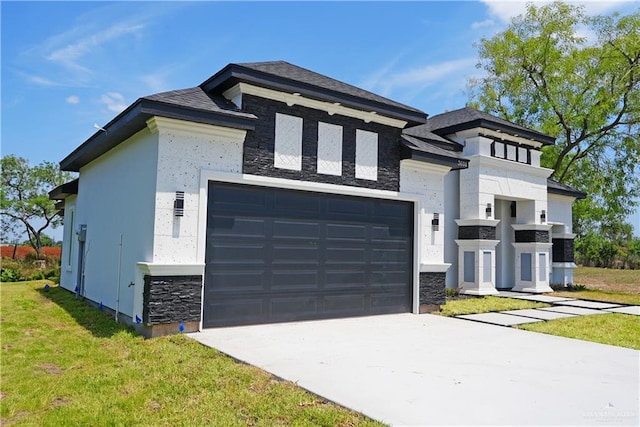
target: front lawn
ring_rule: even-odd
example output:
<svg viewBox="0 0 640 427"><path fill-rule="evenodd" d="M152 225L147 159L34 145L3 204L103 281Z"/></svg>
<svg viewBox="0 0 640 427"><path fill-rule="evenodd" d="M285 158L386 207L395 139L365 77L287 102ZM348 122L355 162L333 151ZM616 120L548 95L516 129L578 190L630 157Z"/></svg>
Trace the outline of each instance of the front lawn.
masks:
<svg viewBox="0 0 640 427"><path fill-rule="evenodd" d="M579 267L574 270L574 284L584 285L589 289L640 295L640 270L632 270L612 269L589 267Z"/></svg>
<svg viewBox="0 0 640 427"><path fill-rule="evenodd" d="M624 304L635 305L640 305L640 295L636 294L628 294L597 290L586 289L579 291L560 291L549 294L555 296L562 296L570 298L581 299L596 301Z"/></svg>
<svg viewBox="0 0 640 427"><path fill-rule="evenodd" d="M510 310L524 309L546 307L550 306L548 304L523 300L506 298L491 296L473 298L447 301L441 308L440 314L448 317L468 314L483 313Z"/></svg>
<svg viewBox="0 0 640 427"><path fill-rule="evenodd" d="M640 316L629 315L616 313L611 313L567 318L544 322L525 324L517 326L519 329L578 339L640 350Z"/></svg>
<svg viewBox="0 0 640 427"><path fill-rule="evenodd" d="M289 382L280 381L264 371L235 361L184 336L174 336L145 340L97 309L88 306L63 289L53 286L47 291L43 289L45 281L0 284L1 310L2 354L0 396L2 425L211 425L219 426L278 425L370 426L380 424L309 393Z"/></svg>

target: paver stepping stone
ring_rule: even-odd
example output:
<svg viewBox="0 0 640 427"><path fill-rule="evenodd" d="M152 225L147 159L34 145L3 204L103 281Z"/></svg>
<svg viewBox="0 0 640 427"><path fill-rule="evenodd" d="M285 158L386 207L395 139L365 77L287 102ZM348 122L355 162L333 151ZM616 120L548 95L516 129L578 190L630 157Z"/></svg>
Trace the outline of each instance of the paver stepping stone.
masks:
<svg viewBox="0 0 640 427"><path fill-rule="evenodd" d="M547 295L525 295L521 296L514 296L510 298L533 301L537 302L554 303L559 303L567 301L576 301L571 298L551 296Z"/></svg>
<svg viewBox="0 0 640 427"><path fill-rule="evenodd" d="M606 314L608 312L600 310L587 308L577 307L571 306L557 305L552 307L539 308L538 310L542 310L549 311L564 313L578 315Z"/></svg>
<svg viewBox="0 0 640 427"><path fill-rule="evenodd" d="M561 305L579 307L583 308L600 309L607 309L621 306L620 304L600 302L579 300L574 300L570 301L561 301L556 304Z"/></svg>
<svg viewBox="0 0 640 427"><path fill-rule="evenodd" d="M640 316L640 306L623 306L625 307L620 307L605 309L605 311L612 312L627 314L635 315Z"/></svg>
<svg viewBox="0 0 640 427"><path fill-rule="evenodd" d="M537 319L524 317L494 312L492 313L485 313L465 315L455 316L458 318L477 321L487 323L503 326L509 326L522 324L526 323L530 323L539 322L543 320Z"/></svg>
<svg viewBox="0 0 640 427"><path fill-rule="evenodd" d="M526 317L530 317L543 320L552 320L569 317L574 317L577 315L565 313L550 311L534 309L521 309L519 310L512 310L500 312L501 313L521 316Z"/></svg>

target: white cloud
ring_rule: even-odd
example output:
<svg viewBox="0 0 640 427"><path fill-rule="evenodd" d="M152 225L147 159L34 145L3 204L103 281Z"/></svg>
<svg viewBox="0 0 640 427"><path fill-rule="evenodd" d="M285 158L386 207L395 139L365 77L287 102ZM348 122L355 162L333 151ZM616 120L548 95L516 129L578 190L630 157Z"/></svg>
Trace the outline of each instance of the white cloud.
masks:
<svg viewBox="0 0 640 427"><path fill-rule="evenodd" d="M511 19L526 12L527 1L515 0L479 0L486 5L489 10L489 15L498 19L504 23L509 23ZM620 0L583 0L579 1L571 1L570 4L575 5L581 5L585 7L586 14L591 16L608 13L630 6L635 2ZM551 3L551 0L536 0L532 2L538 7Z"/></svg>
<svg viewBox="0 0 640 427"><path fill-rule="evenodd" d="M78 104L80 101L79 97L75 95L68 96L70 97L65 98L65 101L70 104Z"/></svg>
<svg viewBox="0 0 640 427"><path fill-rule="evenodd" d="M35 75L30 75L24 74L25 77L28 82L41 86L45 86L49 87L56 86L63 86L62 84L51 80L47 78Z"/></svg>
<svg viewBox="0 0 640 427"><path fill-rule="evenodd" d="M141 24L137 24L131 25L118 23L111 26L105 30L86 35L65 47L53 50L46 58L51 61L59 63L68 68L79 71L87 71L89 69L77 63L83 56L94 51L98 47L103 44L129 34L137 33L145 27Z"/></svg>
<svg viewBox="0 0 640 427"><path fill-rule="evenodd" d="M378 83L384 90L391 91L401 88L414 88L417 90L423 90L426 86L435 85L444 80L450 79L452 74L460 72L465 72L473 68L476 62L476 58L462 58L424 66L396 73L390 73L381 77Z"/></svg>
<svg viewBox="0 0 640 427"><path fill-rule="evenodd" d="M108 110L117 113L124 111L127 107L126 103L123 95L117 92L109 92L102 95L99 102L104 103Z"/></svg>
<svg viewBox="0 0 640 427"><path fill-rule="evenodd" d="M494 20L490 19L487 19L483 21L477 21L472 23L471 28L475 30L480 28L493 26L495 24Z"/></svg>

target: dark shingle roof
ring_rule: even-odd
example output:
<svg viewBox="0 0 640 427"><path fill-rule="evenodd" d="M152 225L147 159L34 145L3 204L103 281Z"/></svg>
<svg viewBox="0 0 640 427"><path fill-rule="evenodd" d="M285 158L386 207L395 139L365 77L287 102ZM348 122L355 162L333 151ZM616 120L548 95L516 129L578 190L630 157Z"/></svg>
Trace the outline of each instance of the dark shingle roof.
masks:
<svg viewBox="0 0 640 427"><path fill-rule="evenodd" d="M431 125L429 121L425 124L404 129L402 132L405 135L413 136L424 140L436 142L452 146L456 146L460 147L460 144L449 140L441 136L436 134L431 131Z"/></svg>
<svg viewBox="0 0 640 427"><path fill-rule="evenodd" d="M440 114L429 118L430 131L440 134L444 134L453 133L460 130L470 129L476 127L483 127L494 130L497 130L537 141L545 145L553 145L555 142L555 138L545 134L522 126L508 121L499 117L480 111L470 107L465 107L460 109Z"/></svg>
<svg viewBox="0 0 640 427"><path fill-rule="evenodd" d="M565 184L563 184L551 178L547 178L547 191L554 194L565 195L577 198L578 199L586 199L587 193L583 192Z"/></svg>
<svg viewBox="0 0 640 427"><path fill-rule="evenodd" d="M337 103L364 111L373 111L387 116L404 120L413 125L426 122L426 113L413 107L405 105L357 87L289 63L285 61L230 64L200 85L207 93L220 93L240 82L245 82L272 89L294 93L298 93L311 98L333 103Z"/></svg>
<svg viewBox="0 0 640 427"><path fill-rule="evenodd" d="M449 150L443 148L417 138L403 134L402 137L402 145L408 148L413 152L418 154L417 158L421 158L431 162L446 165L452 167L452 169L457 169L466 168L468 165L468 160L460 152Z"/></svg>
<svg viewBox="0 0 640 427"><path fill-rule="evenodd" d="M221 96L211 96L206 93L199 87L164 92L142 97L144 99L193 109L240 116L255 118L253 115L241 112L235 104Z"/></svg>

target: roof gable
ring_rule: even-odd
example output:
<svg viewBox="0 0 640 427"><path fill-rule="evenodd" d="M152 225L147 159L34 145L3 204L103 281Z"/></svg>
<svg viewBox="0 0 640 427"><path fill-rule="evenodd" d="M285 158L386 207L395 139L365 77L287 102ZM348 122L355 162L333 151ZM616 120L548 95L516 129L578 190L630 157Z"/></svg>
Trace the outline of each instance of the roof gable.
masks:
<svg viewBox="0 0 640 427"><path fill-rule="evenodd" d="M427 115L423 111L394 101L365 90L292 64L285 61L273 61L269 62L230 64L200 85L203 90L208 93L221 93L240 82L244 82L271 89L292 93L296 93L314 99L342 105L367 112L374 112L406 121L411 124L418 124L426 122Z"/></svg>
<svg viewBox="0 0 640 427"><path fill-rule="evenodd" d="M458 131L481 127L506 133L511 135L518 136L533 140L541 143L544 145L551 145L555 144L555 138L540 132L525 127L470 107L465 107L460 109L440 114L429 118L428 123L431 131L440 135L444 135L454 133Z"/></svg>

